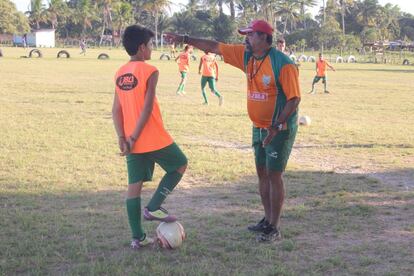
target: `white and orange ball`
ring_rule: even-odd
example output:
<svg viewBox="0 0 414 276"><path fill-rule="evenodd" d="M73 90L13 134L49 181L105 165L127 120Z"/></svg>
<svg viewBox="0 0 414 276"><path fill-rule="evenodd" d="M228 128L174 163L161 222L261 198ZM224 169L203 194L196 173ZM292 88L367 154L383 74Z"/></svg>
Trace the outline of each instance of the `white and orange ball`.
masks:
<svg viewBox="0 0 414 276"><path fill-rule="evenodd" d="M180 247L186 236L185 233L183 226L178 222L174 222L170 223L163 222L161 223L160 223L156 230L156 233L159 245L164 248L170 249L174 249Z"/></svg>

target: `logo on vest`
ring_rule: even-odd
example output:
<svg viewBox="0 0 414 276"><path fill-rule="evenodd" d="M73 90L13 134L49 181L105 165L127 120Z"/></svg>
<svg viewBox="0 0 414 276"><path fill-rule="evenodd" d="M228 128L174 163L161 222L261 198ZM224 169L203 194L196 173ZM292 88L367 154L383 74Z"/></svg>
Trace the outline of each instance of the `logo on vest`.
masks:
<svg viewBox="0 0 414 276"><path fill-rule="evenodd" d="M253 91L248 94L248 99L254 101L267 101L268 99L268 93L265 93Z"/></svg>
<svg viewBox="0 0 414 276"><path fill-rule="evenodd" d="M270 85L271 80L271 76L265 75L264 74L262 78L262 82L266 88L267 87Z"/></svg>
<svg viewBox="0 0 414 276"><path fill-rule="evenodd" d="M138 84L138 80L133 74L129 73L117 77L116 84L121 90L125 90L126 91L134 89L137 85Z"/></svg>

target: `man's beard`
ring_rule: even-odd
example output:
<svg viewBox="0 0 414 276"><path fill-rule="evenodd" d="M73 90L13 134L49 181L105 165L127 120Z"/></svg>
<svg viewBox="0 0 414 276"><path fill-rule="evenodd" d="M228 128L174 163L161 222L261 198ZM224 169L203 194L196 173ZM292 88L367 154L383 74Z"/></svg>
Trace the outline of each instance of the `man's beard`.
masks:
<svg viewBox="0 0 414 276"><path fill-rule="evenodd" d="M253 51L252 47L248 41L245 41L246 50L250 52L254 52Z"/></svg>

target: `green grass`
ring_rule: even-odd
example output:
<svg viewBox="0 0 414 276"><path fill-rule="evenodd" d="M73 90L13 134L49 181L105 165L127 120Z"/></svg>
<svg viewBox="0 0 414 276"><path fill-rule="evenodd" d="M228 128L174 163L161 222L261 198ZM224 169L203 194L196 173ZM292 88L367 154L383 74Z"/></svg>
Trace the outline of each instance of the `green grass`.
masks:
<svg viewBox="0 0 414 276"><path fill-rule="evenodd" d="M4 56L0 61L0 275L31 274L183 275L294 275L347 274L412 275L414 203L414 102L412 98L414 67L371 64L334 64L338 72L329 72L329 94L307 95L314 73L314 64L302 63L300 70L300 79L303 95L299 113L311 116L312 126L300 128L294 150L286 174L287 199L282 220L283 241L270 245L258 245L245 228L262 215L250 142L251 125L246 112L245 79L243 73L220 62L221 77L217 87L225 98L224 107L219 107L215 98L209 94L210 106L203 106L196 69L199 63L192 63L185 97L176 97L175 92L179 76L174 62L158 60L159 53L153 53L152 63L160 69L160 78L157 93L166 127L189 158L189 167L183 181L166 202L166 207L179 215L189 237L180 249L172 251L146 249L142 252L131 252L128 247L130 235L124 207L126 184L126 170L124 160L117 155L117 143L111 117L114 72L128 57L119 50L90 49L85 57L79 56L77 49L69 49L72 59L56 59L57 49L43 49L44 57L40 59L18 58L29 53L21 48L2 48ZM163 172L157 168L155 180L144 187L144 205L148 200ZM95 59L100 52L110 53L110 60L102 61ZM157 224L144 222L147 232L152 235Z"/></svg>

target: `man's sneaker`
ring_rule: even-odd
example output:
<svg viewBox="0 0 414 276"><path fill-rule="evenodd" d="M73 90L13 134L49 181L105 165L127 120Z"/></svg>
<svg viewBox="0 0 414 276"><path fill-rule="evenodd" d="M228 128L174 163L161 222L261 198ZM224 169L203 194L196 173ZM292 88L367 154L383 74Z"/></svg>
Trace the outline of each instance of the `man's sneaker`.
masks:
<svg viewBox="0 0 414 276"><path fill-rule="evenodd" d="M268 223L265 217L263 217L256 225L252 225L247 227L249 231L256 232L262 232L268 224Z"/></svg>
<svg viewBox="0 0 414 276"><path fill-rule="evenodd" d="M324 93L329 94L331 93L327 90L325 90Z"/></svg>
<svg viewBox="0 0 414 276"><path fill-rule="evenodd" d="M282 238L281 235L280 231L275 227L274 226L269 224L265 228L262 233L258 234L256 237L256 241L259 242L271 242L279 240Z"/></svg>
<svg viewBox="0 0 414 276"><path fill-rule="evenodd" d="M203 102L203 105L209 105L209 103L207 102Z"/></svg>
<svg viewBox="0 0 414 276"><path fill-rule="evenodd" d="M132 248L130 249L136 250L142 247L149 246L154 244L154 239L153 239L149 237L145 234L143 235L145 235L143 239L141 240L137 239L133 239L130 246Z"/></svg>
<svg viewBox="0 0 414 276"><path fill-rule="evenodd" d="M315 94L315 91L314 90L310 90L312 91L308 92L308 94Z"/></svg>
<svg viewBox="0 0 414 276"><path fill-rule="evenodd" d="M147 207L144 209L143 215L145 219L151 221L155 220L169 223L170 222L174 222L178 219L174 216L167 213L169 212L165 209L161 207L157 210L153 211L149 211Z"/></svg>
<svg viewBox="0 0 414 276"><path fill-rule="evenodd" d="M220 96L219 99L219 106L222 106L223 102L223 96Z"/></svg>

